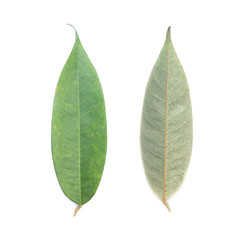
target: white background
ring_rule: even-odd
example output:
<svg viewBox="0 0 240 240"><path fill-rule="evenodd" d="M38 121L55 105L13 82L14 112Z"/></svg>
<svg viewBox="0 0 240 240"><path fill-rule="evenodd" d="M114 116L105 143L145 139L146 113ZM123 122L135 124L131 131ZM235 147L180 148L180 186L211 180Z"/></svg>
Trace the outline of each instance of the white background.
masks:
<svg viewBox="0 0 240 240"><path fill-rule="evenodd" d="M50 240L55 239L112 239L116 240L141 239L232 239L240 239L239 225L240 211L240 106L240 26L239 1L212 1L208 0L196 1L177 0L151 1L111 0L81 1L52 1L48 0L36 1L1 1L0 6L0 147L0 239ZM108 130L108 151L103 177L97 192L90 202L83 206L74 219L73 214L76 205L66 198L59 187L54 170L51 155L51 117L54 94L59 75L68 57L74 43L74 30L65 23L72 23L77 29L82 43L97 71L104 91L107 114ZM193 152L187 176L182 187L170 201L171 214L166 208L153 194L145 178L140 155L139 138L141 112L144 93L150 72L163 45L168 26L172 26L172 41L187 76L192 99L194 132Z"/></svg>

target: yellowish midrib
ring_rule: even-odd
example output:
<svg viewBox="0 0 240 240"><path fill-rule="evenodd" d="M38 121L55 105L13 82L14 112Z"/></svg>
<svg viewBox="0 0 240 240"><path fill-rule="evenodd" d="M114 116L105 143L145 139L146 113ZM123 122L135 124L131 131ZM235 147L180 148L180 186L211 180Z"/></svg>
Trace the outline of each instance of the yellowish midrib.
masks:
<svg viewBox="0 0 240 240"><path fill-rule="evenodd" d="M163 184L163 202L170 212L170 207L166 201L166 168L166 156L167 150L166 146L167 142L167 114L168 96L168 81L169 63L169 50L170 36L168 37L167 54L167 66L166 83L166 92L165 115L165 131L164 148L164 167Z"/></svg>

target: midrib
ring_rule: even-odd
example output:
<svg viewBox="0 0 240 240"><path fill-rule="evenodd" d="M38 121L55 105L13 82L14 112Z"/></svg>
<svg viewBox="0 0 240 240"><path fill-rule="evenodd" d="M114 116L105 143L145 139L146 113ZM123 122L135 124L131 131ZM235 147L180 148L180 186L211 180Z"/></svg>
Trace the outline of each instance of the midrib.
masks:
<svg viewBox="0 0 240 240"><path fill-rule="evenodd" d="M78 134L79 140L78 138L79 142L78 146L79 148L79 160L78 158L79 162L79 192L80 206L81 204L81 159L80 155L81 156L80 137L80 88L79 75L79 71L78 50L79 50L77 47L77 75L78 79L77 77L78 83Z"/></svg>
<svg viewBox="0 0 240 240"><path fill-rule="evenodd" d="M171 212L170 207L166 201L166 195L165 197L166 189L166 156L167 150L166 152L167 135L167 116L168 94L168 80L169 62L169 48L170 36L168 36L167 54L167 66L166 83L166 89L165 112L165 128L164 151L164 168L163 191L163 201L164 205L168 208L169 212L170 210Z"/></svg>

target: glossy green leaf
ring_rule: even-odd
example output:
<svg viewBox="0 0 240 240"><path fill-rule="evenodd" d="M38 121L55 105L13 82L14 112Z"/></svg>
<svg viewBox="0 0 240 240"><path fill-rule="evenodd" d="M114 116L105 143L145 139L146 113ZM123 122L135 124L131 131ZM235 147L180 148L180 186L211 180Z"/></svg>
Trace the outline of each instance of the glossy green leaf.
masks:
<svg viewBox="0 0 240 240"><path fill-rule="evenodd" d="M107 138L106 116L104 98L100 82L98 76L79 39L76 31L75 43L71 53L61 73L56 89L53 108L52 121L52 156L57 177L62 190L67 197L79 205L78 209L92 198L96 191L100 182L104 166L106 156Z"/></svg>
<svg viewBox="0 0 240 240"><path fill-rule="evenodd" d="M178 190L184 180L191 156L192 146L192 113L189 89L185 74L183 69L174 49L171 39L169 27L166 37L166 40L159 56L153 68L146 88L143 107L141 123L141 138L140 136L142 158L146 176L150 186L154 192L163 202L170 211L170 207L166 201Z"/></svg>

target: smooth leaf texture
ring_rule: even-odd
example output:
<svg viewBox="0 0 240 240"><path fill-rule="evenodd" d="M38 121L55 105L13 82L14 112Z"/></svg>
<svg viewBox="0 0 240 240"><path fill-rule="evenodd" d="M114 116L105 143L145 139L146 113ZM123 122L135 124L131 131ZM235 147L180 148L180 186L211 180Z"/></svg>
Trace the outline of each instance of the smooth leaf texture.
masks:
<svg viewBox="0 0 240 240"><path fill-rule="evenodd" d="M80 42L77 32L75 31L76 35L74 47L63 69L58 82L56 90L53 108L52 123L52 156L57 177L60 185L65 195L80 206L86 203L92 198L96 191L100 182L105 162L107 142L107 132L105 106L103 94L100 82L97 74Z"/></svg>
<svg viewBox="0 0 240 240"><path fill-rule="evenodd" d="M169 27L167 33L166 40L159 56L153 68L146 88L141 123L141 133L140 137L142 158L146 176L149 183L155 194L160 198L170 211L170 207L166 201L178 190L184 179L190 160L192 148L192 113L189 89L185 74L172 44Z"/></svg>

